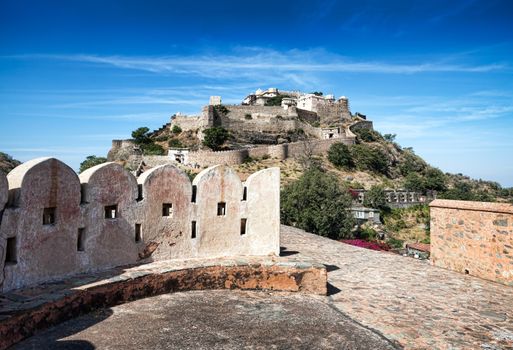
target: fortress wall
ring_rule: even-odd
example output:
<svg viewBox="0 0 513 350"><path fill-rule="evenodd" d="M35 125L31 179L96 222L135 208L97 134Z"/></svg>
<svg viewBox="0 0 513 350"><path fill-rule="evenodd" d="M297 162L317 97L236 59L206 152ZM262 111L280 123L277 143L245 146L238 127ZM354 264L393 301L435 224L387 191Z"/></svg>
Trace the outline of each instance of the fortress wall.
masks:
<svg viewBox="0 0 513 350"><path fill-rule="evenodd" d="M141 251L141 257L151 256L151 260L157 260L196 256L196 251L191 239L191 224L193 211L191 210L192 186L188 176L176 167L167 165L161 165L143 173L138 179L138 183L141 188L140 203L142 208L138 223L141 224L141 238L139 244L148 247L147 251ZM163 208L164 203L170 205L169 215L164 217Z"/></svg>
<svg viewBox="0 0 513 350"><path fill-rule="evenodd" d="M137 217L134 205L138 194L137 181L133 175L117 163L104 163L88 169L79 175L82 188L82 194L81 205L83 213L81 222L83 250L78 252L81 267L85 270L93 270L99 267L106 268L137 262L138 249L134 242L134 227ZM115 214L110 218L105 218L109 207L115 207ZM75 251L79 242L75 241Z"/></svg>
<svg viewBox="0 0 513 350"><path fill-rule="evenodd" d="M9 204L5 209L0 228L0 245L3 249L1 254L4 274L0 290L7 290L20 287L30 283L40 283L56 277L67 276L79 271L79 259L76 247L76 239L81 217L80 204L80 197L81 187L78 177L74 171L62 162L52 158L38 158L25 163L12 170L7 177L9 185L10 197Z"/></svg>
<svg viewBox="0 0 513 350"><path fill-rule="evenodd" d="M191 164L198 164L201 166L211 166L216 164L231 165L235 165L243 163L246 158L248 157L249 153L247 149L240 150L220 151L206 151L190 152L188 156L189 162Z"/></svg>
<svg viewBox="0 0 513 350"><path fill-rule="evenodd" d="M239 150L221 151L205 151L191 152L188 154L189 164L197 164L200 166L209 166L217 164L232 165L242 164L248 156L255 158L261 158L265 155L281 160L302 155L305 149L305 142L294 142L275 145L261 146ZM354 144L354 138L348 138L345 137L332 139L309 141L307 147L312 147L315 155L325 154L333 143L340 142L344 143L348 145Z"/></svg>
<svg viewBox="0 0 513 350"><path fill-rule="evenodd" d="M256 147L250 148L248 150L248 155L252 158L256 159L257 158L261 158L265 156L270 156L269 150L270 146L260 146Z"/></svg>
<svg viewBox="0 0 513 350"><path fill-rule="evenodd" d="M0 291L6 292L13 289L64 278L78 273L102 270L116 266L146 261L181 258L210 257L251 254L266 255L279 251L279 185L279 169L264 170L256 174L247 191L253 198L250 206L243 202L243 185L233 170L223 166L217 166L204 170L194 180L196 195L186 174L171 165L164 165L145 172L138 180L130 173L116 163L105 163L87 170L78 177L73 170L63 163L53 158L39 158L20 165L7 176L10 198L0 225L0 273ZM266 227L265 233L249 226L241 236L241 219L249 219ZM0 179L0 199L5 197L6 187ZM218 206L222 202L225 207L219 216ZM193 233L193 221L197 230Z"/></svg>
<svg viewBox="0 0 513 350"><path fill-rule="evenodd" d="M437 199L430 203L431 215L431 264L444 268L513 286L513 205L507 204L459 201Z"/></svg>
<svg viewBox="0 0 513 350"><path fill-rule="evenodd" d="M251 115L253 119L259 119L265 121L269 121L273 117L279 115L285 117L289 115L289 112L280 106L261 106L239 105L225 105L229 112L227 113L226 117L233 120L247 121L246 117L247 113Z"/></svg>
<svg viewBox="0 0 513 350"><path fill-rule="evenodd" d="M257 252L262 252L266 251L270 254L279 255L280 249L279 236L272 233L280 230L280 224L279 220L263 220L260 218L273 218L280 217L280 168L269 168L250 175L244 184L246 188L246 196L245 200L241 201L242 209L242 218L246 219L245 235L240 237L244 244L239 245L245 249L244 254L254 255Z"/></svg>
<svg viewBox="0 0 513 350"><path fill-rule="evenodd" d="M203 127L206 126L207 122L207 118L204 116L174 116L171 120L170 128L171 128L175 125L177 125L184 130L195 130Z"/></svg>
<svg viewBox="0 0 513 350"><path fill-rule="evenodd" d="M154 167L159 166L165 164L172 164L174 163L174 159L172 157L165 155L166 156L156 155L143 155L142 158L147 167Z"/></svg>

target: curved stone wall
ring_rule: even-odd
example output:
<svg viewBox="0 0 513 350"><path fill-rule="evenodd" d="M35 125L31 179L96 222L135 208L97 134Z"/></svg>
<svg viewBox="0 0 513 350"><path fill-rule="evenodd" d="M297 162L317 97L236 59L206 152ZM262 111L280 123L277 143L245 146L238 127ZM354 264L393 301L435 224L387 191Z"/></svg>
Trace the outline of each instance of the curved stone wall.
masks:
<svg viewBox="0 0 513 350"><path fill-rule="evenodd" d="M233 170L221 165L203 170L191 184L186 174L171 165L165 165L149 170L138 179L116 163L105 163L87 170L78 177L74 171L62 162L52 158L40 158L20 165L8 174L9 200L4 210L0 226L0 274L0 292L58 279L78 273L102 270L143 260L159 260L181 258L234 256L243 254L264 255L279 253L279 168L266 169L254 174L243 185ZM0 211L6 196L6 189L0 177Z"/></svg>

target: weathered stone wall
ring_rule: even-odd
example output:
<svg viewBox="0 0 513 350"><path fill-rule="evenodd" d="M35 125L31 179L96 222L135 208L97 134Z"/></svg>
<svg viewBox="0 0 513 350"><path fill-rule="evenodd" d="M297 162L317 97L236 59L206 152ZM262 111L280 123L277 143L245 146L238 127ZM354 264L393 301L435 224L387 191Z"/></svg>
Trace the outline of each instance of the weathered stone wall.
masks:
<svg viewBox="0 0 513 350"><path fill-rule="evenodd" d="M200 172L192 185L186 174L171 165L164 165L147 171L138 179L116 163L106 163L90 168L78 177L74 171L62 162L52 158L40 158L22 164L8 174L9 199L0 224L0 292L61 278L79 273L101 270L142 260L156 260L181 258L279 254L279 168L266 169L253 174L244 185L231 169L219 165ZM6 186L0 176L0 212L6 197ZM218 205L225 207L220 212Z"/></svg>
<svg viewBox="0 0 513 350"><path fill-rule="evenodd" d="M341 99L334 103L324 104L317 104L317 112L320 118L321 125L327 126L340 124L342 121L346 121L351 119L351 115L349 111L348 100L345 99Z"/></svg>
<svg viewBox="0 0 513 350"><path fill-rule="evenodd" d="M294 142L276 145L262 146L238 150L224 151L208 151L190 152L188 155L189 163L201 166L210 166L215 164L234 165L241 164L249 156L253 158L260 158L265 155L282 160L292 157L303 155L305 148L304 142ZM309 147L313 149L313 154L325 154L333 143L340 142L350 145L354 143L354 138L342 137L344 138L338 138L322 140L316 140L308 141ZM163 161L168 162L168 157L160 156Z"/></svg>
<svg viewBox="0 0 513 350"><path fill-rule="evenodd" d="M371 121L366 120L362 120L360 121L355 123L350 126L350 130L353 131L361 129L366 129L373 130L373 122Z"/></svg>
<svg viewBox="0 0 513 350"><path fill-rule="evenodd" d="M434 265L486 279L506 284L513 285L513 205L507 204L445 200L438 199L430 203L431 211L431 260Z"/></svg>
<svg viewBox="0 0 513 350"><path fill-rule="evenodd" d="M206 115L196 116L192 116L181 115L177 116L173 116L170 123L170 128L177 125L183 130L196 130L207 126L208 120Z"/></svg>

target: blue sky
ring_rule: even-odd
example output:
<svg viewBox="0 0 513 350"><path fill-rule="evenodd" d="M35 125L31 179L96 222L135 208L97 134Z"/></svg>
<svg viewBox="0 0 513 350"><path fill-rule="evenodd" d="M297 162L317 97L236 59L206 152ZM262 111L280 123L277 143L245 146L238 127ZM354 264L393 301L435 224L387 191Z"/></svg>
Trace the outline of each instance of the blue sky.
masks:
<svg viewBox="0 0 513 350"><path fill-rule="evenodd" d="M442 170L500 182L504 186L513 186L513 1L260 1L256 2L230 1L46 1L0 0L0 149L23 161L39 156L56 156L76 169L87 154L106 155L112 139L129 137L131 131L140 126L161 127L174 112L198 113L210 95L221 95L224 103L239 103L246 94L259 88L273 87L330 93L349 97L352 111L367 114L381 133L396 133L398 142L408 147Z"/></svg>

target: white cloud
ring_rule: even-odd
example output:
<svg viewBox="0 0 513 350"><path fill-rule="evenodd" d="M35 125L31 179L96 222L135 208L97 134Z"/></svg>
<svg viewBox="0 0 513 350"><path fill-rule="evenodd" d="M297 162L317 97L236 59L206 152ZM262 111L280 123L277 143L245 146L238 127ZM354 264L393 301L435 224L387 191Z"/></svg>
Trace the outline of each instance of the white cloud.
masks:
<svg viewBox="0 0 513 350"><path fill-rule="evenodd" d="M369 73L392 74L409 74L435 72L457 72L478 73L503 70L510 68L503 64L497 63L478 65L455 63L449 63L449 58L436 62L418 62L403 64L375 61L362 61L352 60L340 55L330 53L322 49L278 51L269 49L252 47L234 49L231 54L201 54L189 56L122 56L118 55L108 56L83 54L71 55L33 55L3 56L12 58L27 59L42 59L63 60L97 64L125 69L138 70L161 74L181 74L198 76L210 78L240 78L244 77L257 79L264 72L272 72L284 75L281 79L291 79L291 74L296 73L295 78L298 74L313 73Z"/></svg>

